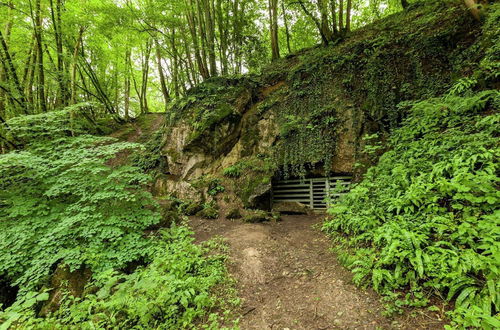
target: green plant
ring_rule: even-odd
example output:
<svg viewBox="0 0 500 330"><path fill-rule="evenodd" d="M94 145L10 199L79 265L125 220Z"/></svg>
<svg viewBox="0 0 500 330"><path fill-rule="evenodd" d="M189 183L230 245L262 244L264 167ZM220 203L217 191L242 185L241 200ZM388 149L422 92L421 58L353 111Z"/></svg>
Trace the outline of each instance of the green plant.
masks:
<svg viewBox="0 0 500 330"><path fill-rule="evenodd" d="M26 295L26 299L0 313L0 322L14 322L19 326L31 326L39 328L66 328L77 327L83 329L108 328L153 328L172 329L191 328L198 320L204 320L204 324L211 329L219 329L218 322L230 316L215 312L219 308L239 303L233 296L219 298L212 293L215 286L222 286L228 283L225 265L225 246L219 240L200 245L193 244L192 232L186 226L175 226L168 230L162 231L160 236L154 239L152 251L154 258L149 265L139 268L131 274L125 274L111 270L100 274L97 282L90 284L98 287L97 291L87 295L80 300L67 296L60 310L44 319L36 317L32 308L34 304L48 298L47 293Z"/></svg>
<svg viewBox="0 0 500 330"><path fill-rule="evenodd" d="M137 150L141 146L130 143L117 143L113 138L97 137L74 131L72 136L64 128L65 122L52 120L56 114L48 113L44 115L27 116L9 123L16 135L22 136L26 146L24 150L0 155L0 264L0 274L21 288L21 294L37 288L49 275L54 265L64 262L73 270L85 266L97 273L110 269L119 269L131 262L148 256L150 242L143 234L144 230L160 221L156 203L144 188L151 178L134 166L113 166L117 153L128 150Z"/></svg>
<svg viewBox="0 0 500 330"><path fill-rule="evenodd" d="M498 142L500 118L499 112L500 96L499 91L483 91L467 97L449 96L415 103L403 126L393 132L389 142L392 149L384 154L377 165L369 170L364 180L328 210L332 218L324 223L323 229L338 239L352 256L341 257L354 272L354 281L359 284L371 284L377 291L389 296L397 309L403 306L425 306L431 295L436 294L455 303L455 309L449 313L455 325L488 329L498 328L500 322L495 314L499 311L500 269L498 258L500 251L500 220L498 186L500 182L498 177L500 153Z"/></svg>
<svg viewBox="0 0 500 330"><path fill-rule="evenodd" d="M216 196L216 195L225 191L225 187L220 183L220 179L214 179L210 181L208 185L208 189L207 193L211 196Z"/></svg>
<svg viewBox="0 0 500 330"><path fill-rule="evenodd" d="M242 173L242 169L238 166L237 165L233 165L228 167L223 170L223 175L227 177L234 178L238 178L240 177Z"/></svg>

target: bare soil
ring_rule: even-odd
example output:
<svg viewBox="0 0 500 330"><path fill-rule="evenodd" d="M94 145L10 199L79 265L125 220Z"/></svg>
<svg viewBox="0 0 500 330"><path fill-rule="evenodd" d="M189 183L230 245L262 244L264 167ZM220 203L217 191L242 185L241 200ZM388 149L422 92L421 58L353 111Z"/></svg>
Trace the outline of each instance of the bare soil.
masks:
<svg viewBox="0 0 500 330"><path fill-rule="evenodd" d="M413 311L413 317L408 313L396 318L389 318L381 315L384 309L379 296L374 291L361 289L352 284L352 274L339 264L334 254L330 251L331 241L313 225L322 222L322 217L317 215L311 216L288 215L283 217L283 221L274 223L251 224L223 219L217 220L206 220L195 217L190 218L190 224L194 231L197 241L204 241L215 236L222 236L230 246L230 273L237 281L237 288L243 301L240 312L240 329L325 329L442 329L444 324L439 315Z"/></svg>

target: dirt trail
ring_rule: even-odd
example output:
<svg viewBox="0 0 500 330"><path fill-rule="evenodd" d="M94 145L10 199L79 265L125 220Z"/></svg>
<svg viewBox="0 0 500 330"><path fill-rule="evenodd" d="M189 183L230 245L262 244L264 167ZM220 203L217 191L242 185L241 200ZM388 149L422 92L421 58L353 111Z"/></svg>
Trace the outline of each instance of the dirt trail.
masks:
<svg viewBox="0 0 500 330"><path fill-rule="evenodd" d="M165 113L148 113L140 116L136 119L130 122L125 124L118 130L109 136L111 136L123 141L132 142L144 142L155 132L161 128L165 121L166 117Z"/></svg>
<svg viewBox="0 0 500 330"><path fill-rule="evenodd" d="M381 316L384 307L379 301L380 297L372 291L358 288L351 283L352 274L338 263L333 253L329 252L331 243L325 235L312 227L323 219L319 216L284 216L281 223L247 224L240 221L218 220L205 220L193 217L190 222L198 241L203 241L217 235L225 237L230 246L230 273L237 279L239 294L243 299L240 326L242 330L249 329L383 329L399 328L412 329L442 329L442 322L422 316L417 318L401 317L395 320Z"/></svg>

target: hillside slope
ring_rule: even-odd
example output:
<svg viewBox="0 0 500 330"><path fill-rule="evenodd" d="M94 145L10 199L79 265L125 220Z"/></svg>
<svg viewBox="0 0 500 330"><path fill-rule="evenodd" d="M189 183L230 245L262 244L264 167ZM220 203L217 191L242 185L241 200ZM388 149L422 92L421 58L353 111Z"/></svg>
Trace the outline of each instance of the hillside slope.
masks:
<svg viewBox="0 0 500 330"><path fill-rule="evenodd" d="M442 94L450 87L453 81L474 71L484 51L481 41L481 25L472 19L460 1L446 3L438 2L415 4L410 10L394 15L355 32L344 41L336 45L306 50L274 63L259 75L213 78L188 92L187 96L173 103L168 114L169 124L164 133L164 137L155 148L161 148L163 160L156 186L156 194L165 196L174 195L178 198L225 209L240 207L268 209L270 183L273 178L320 175L326 172L353 174L356 180L376 158L363 153L365 142L362 137L378 133L378 141L384 141L390 128L397 126L406 113L404 108L397 107L402 101L423 99ZM225 190L224 199L217 198L217 192Z"/></svg>

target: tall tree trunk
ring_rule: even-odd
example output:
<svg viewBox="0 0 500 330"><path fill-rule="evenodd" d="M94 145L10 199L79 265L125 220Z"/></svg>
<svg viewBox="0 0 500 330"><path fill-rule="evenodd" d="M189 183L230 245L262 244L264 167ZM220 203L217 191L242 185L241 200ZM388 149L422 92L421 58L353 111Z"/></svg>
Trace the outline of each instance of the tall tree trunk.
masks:
<svg viewBox="0 0 500 330"><path fill-rule="evenodd" d="M344 23L343 18L344 12L343 14L344 8L344 4L343 0L339 0L339 32L341 32L341 34L344 30Z"/></svg>
<svg viewBox="0 0 500 330"><path fill-rule="evenodd" d="M83 26L80 26L79 32L74 49L73 54L72 65L70 81L71 79L71 104L75 104L76 102L76 81L77 77L76 76L78 64L78 59L82 42L83 38L83 34L85 30Z"/></svg>
<svg viewBox="0 0 500 330"><path fill-rule="evenodd" d="M220 55L221 67L221 71L224 76L228 73L228 59L227 55L228 43L229 42L228 37L228 25L226 20L224 16L224 12L222 5L223 0L216 0L216 13L217 23L219 34Z"/></svg>
<svg viewBox="0 0 500 330"><path fill-rule="evenodd" d="M332 19L332 28L334 35L337 35L339 30L338 31L337 22L336 3L337 0L330 0L330 8Z"/></svg>
<svg viewBox="0 0 500 330"><path fill-rule="evenodd" d="M207 63L207 42L206 29L203 11L201 3L202 0L196 0L197 2L197 8L198 24L199 34L201 42L201 57L203 62L203 66L207 69L208 77L210 77L209 65Z"/></svg>
<svg viewBox="0 0 500 330"><path fill-rule="evenodd" d="M204 12L206 33L207 42L208 54L210 69L210 76L217 76L216 54L215 49L215 31L214 24L213 5L212 0L202 0L204 5Z"/></svg>
<svg viewBox="0 0 500 330"><path fill-rule="evenodd" d="M268 6L270 25L271 50L272 54L272 61L276 60L280 58L279 42L278 33L277 10L278 0L268 0Z"/></svg>
<svg viewBox="0 0 500 330"><path fill-rule="evenodd" d="M61 26L61 14L62 0L56 0L56 5L54 8L54 1L50 0L51 14L52 21L54 32L56 45L57 57L57 76L59 88L56 104L57 105L67 106L69 99L66 86L67 84L65 77L64 65L63 52L63 44Z"/></svg>
<svg viewBox="0 0 500 330"><path fill-rule="evenodd" d="M157 65L159 74L160 80L161 91L164 99L165 107L165 111L167 110L167 106L170 100L170 96L169 91L167 87L164 71L162 65L162 58L160 48L160 46L157 40L155 40L156 52Z"/></svg>
<svg viewBox="0 0 500 330"><path fill-rule="evenodd" d="M41 5L41 0L35 0L35 5L34 12L30 1L30 6L32 14L33 21L36 40L37 50L37 58L38 80L37 82L38 100L41 112L46 112L47 110L46 104L45 87L45 77L44 60L43 51L42 28Z"/></svg>
<svg viewBox="0 0 500 330"><path fill-rule="evenodd" d="M288 19L285 7L284 1L281 2L282 7L282 11L284 23L285 28L286 38L287 49L289 54L292 53L291 48L290 41L291 37L290 36L290 32L289 28Z"/></svg>
<svg viewBox="0 0 500 330"><path fill-rule="evenodd" d="M171 46L173 57L172 73L172 77L174 88L174 95L177 99L180 95L179 82L179 62L177 49L176 44L177 40L176 39L176 34L175 29L176 28L172 29L171 38Z"/></svg>
<svg viewBox="0 0 500 330"><path fill-rule="evenodd" d="M199 38L197 30L197 21L195 17L195 13L194 6L192 0L188 0L189 8L187 11L186 16L192 40L193 40L193 45L195 58L198 68L198 70L203 79L208 79L209 75L207 68L202 58L200 49Z"/></svg>
<svg viewBox="0 0 500 330"><path fill-rule="evenodd" d="M127 121L130 117L129 113L130 105L130 92L131 88L130 81L131 69L130 71L131 61L131 53L130 48L127 48L125 55L125 66L126 70L125 71L124 92L124 116Z"/></svg>
<svg viewBox="0 0 500 330"><path fill-rule="evenodd" d="M317 0L317 3L318 9L320 13L320 30L323 42L326 46L333 39L328 18L328 11L327 6L325 2L327 0Z"/></svg>
<svg viewBox="0 0 500 330"><path fill-rule="evenodd" d="M346 25L345 30L346 32L350 32L351 28L351 14L352 4L352 0L347 0L346 17Z"/></svg>

